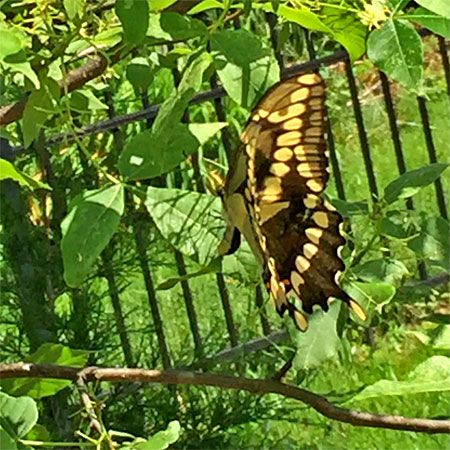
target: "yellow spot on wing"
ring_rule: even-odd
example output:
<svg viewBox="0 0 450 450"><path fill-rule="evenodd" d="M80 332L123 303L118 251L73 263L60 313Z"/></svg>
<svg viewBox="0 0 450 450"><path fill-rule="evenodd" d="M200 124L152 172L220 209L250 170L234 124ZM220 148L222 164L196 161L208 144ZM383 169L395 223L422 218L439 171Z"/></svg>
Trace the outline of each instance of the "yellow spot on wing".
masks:
<svg viewBox="0 0 450 450"><path fill-rule="evenodd" d="M299 255L296 257L295 264L300 273L302 273L308 270L311 264L310 261L303 256L301 255Z"/></svg>
<svg viewBox="0 0 450 450"><path fill-rule="evenodd" d="M261 202L259 206L260 207L259 214L260 224L264 223L268 220L275 216L281 211L289 207L290 203L288 200L284 202L279 202L269 203Z"/></svg>
<svg viewBox="0 0 450 450"><path fill-rule="evenodd" d="M292 271L290 277L292 286L297 293L298 294L300 294L300 288L299 290L300 285L305 284L305 281L297 271Z"/></svg>
<svg viewBox="0 0 450 450"><path fill-rule="evenodd" d="M277 177L267 177L264 181L264 189L263 194L262 192L263 197L268 197L279 196L282 192L281 183L281 179Z"/></svg>
<svg viewBox="0 0 450 450"><path fill-rule="evenodd" d="M316 253L318 253L319 249L318 248L315 244L311 243L308 243L303 246L303 252L304 254L309 260L313 258Z"/></svg>
<svg viewBox="0 0 450 450"><path fill-rule="evenodd" d="M313 227L311 228L307 228L305 231L305 233L308 239L315 244L318 244L323 234L323 230L319 228L315 228Z"/></svg>
<svg viewBox="0 0 450 450"><path fill-rule="evenodd" d="M295 309L293 313L293 318L296 325L299 329L299 330L305 332L308 328L308 321L306 317L306 316L296 309Z"/></svg>
<svg viewBox="0 0 450 450"><path fill-rule="evenodd" d="M302 133L298 131L289 131L278 136L276 142L278 146L285 146L294 145L298 143L299 143L301 136L302 138Z"/></svg>
<svg viewBox="0 0 450 450"><path fill-rule="evenodd" d="M312 179L311 179L307 181L306 184L309 189L314 192L320 192L322 191L324 187L323 184L316 180Z"/></svg>
<svg viewBox="0 0 450 450"><path fill-rule="evenodd" d="M309 74L300 75L296 80L300 83L308 86L317 84L321 83L322 79L321 78L318 74L314 73L307 73Z"/></svg>
<svg viewBox="0 0 450 450"><path fill-rule="evenodd" d="M349 303L350 307L357 317L363 321L366 321L367 319L367 314L361 305L355 301L354 300L350 300Z"/></svg>
<svg viewBox="0 0 450 450"><path fill-rule="evenodd" d="M286 164L282 162L276 162L278 163L273 163L270 168L270 172L275 175L279 177L282 177L289 173L290 169L289 165Z"/></svg>
<svg viewBox="0 0 450 450"><path fill-rule="evenodd" d="M290 105L287 107L273 112L267 117L267 121L272 124L276 124L301 115L306 111L306 105L303 103L296 103Z"/></svg>
<svg viewBox="0 0 450 450"><path fill-rule="evenodd" d="M318 211L313 213L312 218L313 220L316 224L317 225L322 228L327 228L329 225L329 221L327 213L326 213L322 211Z"/></svg>
<svg viewBox="0 0 450 450"><path fill-rule="evenodd" d="M302 119L301 119L297 117L290 119L282 124L282 128L285 130L297 130L301 128L303 124L303 123Z"/></svg>
<svg viewBox="0 0 450 450"><path fill-rule="evenodd" d="M284 147L279 149L274 152L273 157L278 161L280 161L285 162L289 160L293 157L293 154L292 150L286 147Z"/></svg>
<svg viewBox="0 0 450 450"><path fill-rule="evenodd" d="M307 209L313 209L317 207L320 203L320 199L318 196L311 194L307 194L306 198L303 201L304 204Z"/></svg>

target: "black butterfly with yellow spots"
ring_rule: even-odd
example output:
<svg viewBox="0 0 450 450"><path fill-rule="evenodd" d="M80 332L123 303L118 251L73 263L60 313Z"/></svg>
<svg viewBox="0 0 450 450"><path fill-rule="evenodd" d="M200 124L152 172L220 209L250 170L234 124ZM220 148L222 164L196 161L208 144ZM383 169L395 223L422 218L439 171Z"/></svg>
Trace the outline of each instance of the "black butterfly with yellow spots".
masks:
<svg viewBox="0 0 450 450"><path fill-rule="evenodd" d="M308 329L307 317L295 306L293 297L300 299L304 313L312 313L313 305L319 305L327 312L329 298L339 298L346 302L360 318L365 319L365 311L339 287L339 278L345 267L340 255L345 240L341 234L342 217L333 206L320 196L325 188L329 177L325 135L326 113L325 108L325 86L321 77L316 72L293 76L277 84L269 90L253 111L241 138L242 143L228 173L222 193L224 211L229 223L226 235L219 250L223 254L233 253L238 247L242 233L264 269L264 280L280 316L287 311L301 331Z"/></svg>

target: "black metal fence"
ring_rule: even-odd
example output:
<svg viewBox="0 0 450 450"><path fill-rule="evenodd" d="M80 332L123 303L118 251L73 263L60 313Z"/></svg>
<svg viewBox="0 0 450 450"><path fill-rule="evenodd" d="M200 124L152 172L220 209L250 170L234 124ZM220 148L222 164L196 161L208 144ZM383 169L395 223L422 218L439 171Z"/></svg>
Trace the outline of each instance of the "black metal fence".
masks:
<svg viewBox="0 0 450 450"><path fill-rule="evenodd" d="M271 343L279 343L286 335L284 331L274 331L265 314L260 314L261 337L248 342L241 342L235 321L226 282L222 274L216 274L217 291L220 297L230 348L213 356L205 354L202 336L197 315L194 296L188 280L180 282L194 349L195 360L194 365L201 365L207 362L220 361L244 353L264 348ZM329 56L316 58L313 41L306 35L306 40L310 61L282 69L283 77L340 63L344 65L345 73L351 98L351 104L358 133L359 143L370 193L375 198L380 192L372 160L371 150L353 69L346 51L338 51ZM149 105L146 96L141 96L142 110L130 114L116 115L113 99L110 95L104 98L109 108L109 119L81 128L77 135L57 135L48 139L47 144L54 145L111 130L114 134L116 151L120 152L123 142L122 127L136 121L144 121L149 128L159 109L159 105ZM163 319L161 314L148 258L144 236L138 220L132 220L136 249L148 299L149 309L157 339L159 356L163 366L167 368L173 365ZM400 131L398 125L391 86L386 76L380 72L379 77L386 110L398 173L404 173L407 169ZM137 362L130 347L113 268L108 262L108 254L114 250L108 247L102 261L115 314L116 325L120 333L121 344L128 366ZM218 121L227 122L227 116L223 101L225 92L213 77L210 90L196 95L191 101L192 105L204 102L213 102ZM430 163L437 163L437 154L425 97L417 97L417 102L427 155ZM340 162L337 155L332 122L328 123L328 145L333 176L338 198L346 200L346 193ZM447 91L450 96L450 68L446 41L438 36L439 52L442 62L442 70L446 79ZM440 215L447 220L448 215L442 183L439 178L434 184L436 200ZM196 189L201 192L205 191L200 172L198 161L195 156L192 160L194 171ZM186 275L186 263L182 254L174 249L174 256L179 276ZM229 132L224 130L221 139L228 156L233 153L233 144ZM264 295L260 286L256 286L254 295L257 308L262 312L264 301ZM128 195L127 202L131 216L136 216L144 212L136 210L132 197ZM414 202L409 198L406 203L409 210L414 208ZM426 268L422 265L419 269L422 277L426 277ZM189 110L183 120L189 121ZM175 79L179 78L178 74L174 73Z"/></svg>

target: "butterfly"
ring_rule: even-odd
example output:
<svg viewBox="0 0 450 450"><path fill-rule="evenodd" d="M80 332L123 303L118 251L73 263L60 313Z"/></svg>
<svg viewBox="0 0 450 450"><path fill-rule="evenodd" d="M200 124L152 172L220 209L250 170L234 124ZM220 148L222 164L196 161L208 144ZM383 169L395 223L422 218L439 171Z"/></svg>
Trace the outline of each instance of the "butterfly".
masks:
<svg viewBox="0 0 450 450"><path fill-rule="evenodd" d="M343 219L337 210L321 196L329 179L328 159L325 131L326 124L325 83L317 72L293 76L273 86L253 110L241 137L241 144L234 157L221 192L224 214L229 224L219 250L221 254L231 254L239 247L241 234L245 237L263 269L264 282L280 316L287 312L299 329L305 331L308 326L307 316L303 313L312 314L314 305L319 305L324 311L328 311L330 299L340 299L347 303L358 317L365 321L366 314L362 307L340 288L339 281L345 266L340 254L346 240L342 234ZM296 306L295 296L300 302L301 308Z"/></svg>

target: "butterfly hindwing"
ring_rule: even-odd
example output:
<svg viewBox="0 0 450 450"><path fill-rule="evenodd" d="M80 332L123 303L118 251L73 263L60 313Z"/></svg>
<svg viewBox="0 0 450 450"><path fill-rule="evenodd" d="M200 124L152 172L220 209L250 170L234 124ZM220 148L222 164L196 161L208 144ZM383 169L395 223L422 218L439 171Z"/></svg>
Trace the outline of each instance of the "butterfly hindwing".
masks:
<svg viewBox="0 0 450 450"><path fill-rule="evenodd" d="M339 277L344 269L344 264L340 256L340 250L345 243L341 233L342 216L320 196L326 186L329 177L325 135L326 116L325 105L325 86L321 77L315 73L293 76L270 89L253 111L241 138L243 145L238 152L238 159L245 164L245 170L234 168L227 179L228 195L239 195L244 203L247 225L245 237L253 240L252 248L265 267L265 282L281 316L286 310L299 328L303 330L307 328L307 320L290 299L291 294L300 299L304 312L311 313L314 305L320 305L324 310L328 310L328 301L331 297L342 299L351 306L357 305L339 286Z"/></svg>

